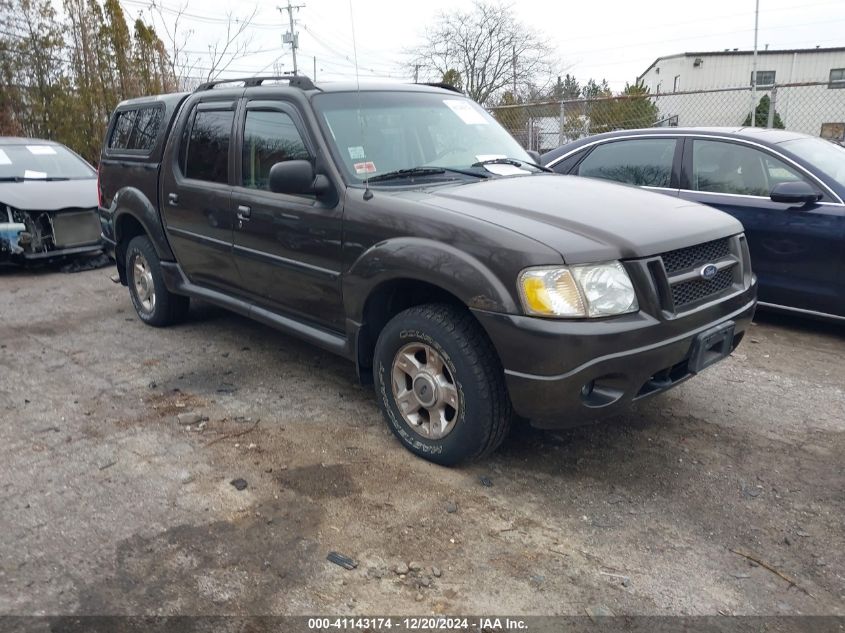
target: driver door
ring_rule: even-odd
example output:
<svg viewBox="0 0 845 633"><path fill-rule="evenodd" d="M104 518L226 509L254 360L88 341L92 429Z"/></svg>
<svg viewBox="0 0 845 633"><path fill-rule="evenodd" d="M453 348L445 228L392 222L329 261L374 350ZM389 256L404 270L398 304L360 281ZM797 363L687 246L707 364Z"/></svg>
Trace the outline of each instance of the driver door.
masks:
<svg viewBox="0 0 845 633"><path fill-rule="evenodd" d="M239 107L235 184L232 195L232 204L235 217L233 254L241 277L241 287L253 302L277 313L287 313L336 331L343 331L345 327L340 284L342 224L342 202L331 208L312 195L293 195L270 192L268 183L270 168L278 162L301 159L315 161L315 151L296 108L284 101L248 100Z"/></svg>
<svg viewBox="0 0 845 633"><path fill-rule="evenodd" d="M682 178L681 197L717 208L737 218L743 225L748 241L754 271L759 277L759 298L762 302L828 313L835 312L839 294L836 262L839 258L843 236L843 225L835 207L823 204L795 205L774 202L768 197L773 187L780 182L803 180L821 193L821 188L801 170L758 146L718 139L695 138L685 144Z"/></svg>

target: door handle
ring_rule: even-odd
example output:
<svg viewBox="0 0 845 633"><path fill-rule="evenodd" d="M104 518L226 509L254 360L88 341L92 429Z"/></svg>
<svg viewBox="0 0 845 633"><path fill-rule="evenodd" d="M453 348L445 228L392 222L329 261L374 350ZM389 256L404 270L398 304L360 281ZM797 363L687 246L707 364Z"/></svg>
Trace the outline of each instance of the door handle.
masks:
<svg viewBox="0 0 845 633"><path fill-rule="evenodd" d="M179 197L177 193L169 193L168 196L168 203L172 206L178 206Z"/></svg>
<svg viewBox="0 0 845 633"><path fill-rule="evenodd" d="M237 219L241 221L248 221L251 215L251 207L244 205L239 205L237 208Z"/></svg>

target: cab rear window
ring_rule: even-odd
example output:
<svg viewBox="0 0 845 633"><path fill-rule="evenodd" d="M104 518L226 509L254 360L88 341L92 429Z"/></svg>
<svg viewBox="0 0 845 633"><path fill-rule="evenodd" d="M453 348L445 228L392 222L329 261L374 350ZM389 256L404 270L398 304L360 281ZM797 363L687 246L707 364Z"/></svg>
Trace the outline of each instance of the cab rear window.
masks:
<svg viewBox="0 0 845 633"><path fill-rule="evenodd" d="M148 152L155 146L163 116L163 109L157 105L124 110L118 112L109 138L108 149Z"/></svg>

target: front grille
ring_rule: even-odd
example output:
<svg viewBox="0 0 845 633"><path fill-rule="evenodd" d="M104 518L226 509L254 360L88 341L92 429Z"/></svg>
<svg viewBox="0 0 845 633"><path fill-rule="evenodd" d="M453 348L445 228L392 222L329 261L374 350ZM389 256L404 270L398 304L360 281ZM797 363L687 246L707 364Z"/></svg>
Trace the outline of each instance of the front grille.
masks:
<svg viewBox="0 0 845 633"><path fill-rule="evenodd" d="M709 280L699 279L678 283L671 286L671 291L675 309L676 309L723 291L729 288L733 282L733 272L731 268L727 268L718 272L714 278Z"/></svg>
<svg viewBox="0 0 845 633"><path fill-rule="evenodd" d="M662 255L664 266L668 274L692 268L696 266L716 261L730 254L730 238L725 238L667 252Z"/></svg>

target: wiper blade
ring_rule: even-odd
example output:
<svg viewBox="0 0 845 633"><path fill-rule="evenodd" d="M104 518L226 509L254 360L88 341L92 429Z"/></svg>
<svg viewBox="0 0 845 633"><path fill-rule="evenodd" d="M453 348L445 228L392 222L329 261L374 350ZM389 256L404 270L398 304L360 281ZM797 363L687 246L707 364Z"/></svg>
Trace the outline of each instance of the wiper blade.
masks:
<svg viewBox="0 0 845 633"><path fill-rule="evenodd" d="M449 173L457 173L478 178L487 178L487 175L458 169L441 167L415 167L413 168L401 169L388 172L374 176L368 179L370 183L382 181L393 180L417 176L438 175Z"/></svg>
<svg viewBox="0 0 845 633"><path fill-rule="evenodd" d="M488 159L472 164L472 167L482 167L491 164L502 164L520 167L527 165L545 172L553 172L553 170L549 168L532 162L519 159L502 157Z"/></svg>
<svg viewBox="0 0 845 633"><path fill-rule="evenodd" d="M0 177L0 182L23 182L23 177L17 176L11 176L7 177Z"/></svg>

